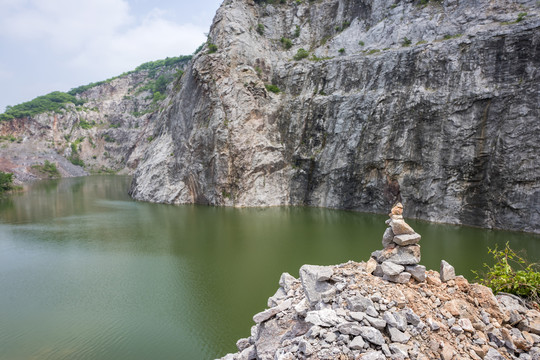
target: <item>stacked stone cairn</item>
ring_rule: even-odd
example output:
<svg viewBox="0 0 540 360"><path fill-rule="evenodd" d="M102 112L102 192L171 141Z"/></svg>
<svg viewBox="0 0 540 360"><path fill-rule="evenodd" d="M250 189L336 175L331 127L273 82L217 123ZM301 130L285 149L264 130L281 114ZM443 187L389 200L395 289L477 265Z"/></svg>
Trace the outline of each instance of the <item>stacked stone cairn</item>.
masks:
<svg viewBox="0 0 540 360"><path fill-rule="evenodd" d="M419 241L422 237L412 229L403 219L403 204L397 203L392 209L389 215L390 219L385 222L389 226L384 233L382 240L383 250L378 250L372 253L368 266L373 270L373 274L391 282L402 283L408 283L412 277L419 282L424 282L426 277L426 270L425 266L419 264L421 258Z"/></svg>

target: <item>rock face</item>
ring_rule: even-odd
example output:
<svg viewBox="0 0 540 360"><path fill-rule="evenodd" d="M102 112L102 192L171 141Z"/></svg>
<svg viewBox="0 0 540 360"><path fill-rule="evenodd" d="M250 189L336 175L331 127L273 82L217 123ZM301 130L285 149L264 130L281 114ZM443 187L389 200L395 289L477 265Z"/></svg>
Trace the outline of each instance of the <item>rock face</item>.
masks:
<svg viewBox="0 0 540 360"><path fill-rule="evenodd" d="M417 282L412 280L404 284L391 283L366 272L366 263L349 262L341 265L322 267L303 265L299 279L292 280L289 274L284 274L290 281L279 292L286 293L274 307L255 315L250 337L238 341L239 353L225 355L224 360L275 359L289 360L298 359L423 359L538 359L540 355L540 312L526 307L522 300L511 295L502 294L495 297L489 288L476 284L470 284L461 275L444 283ZM327 293L332 287L331 295L314 303L307 300L306 289L312 289L315 277ZM437 279L441 276L436 272L429 270L426 277ZM312 270L308 274L326 274L321 277L305 276L307 267Z"/></svg>
<svg viewBox="0 0 540 360"><path fill-rule="evenodd" d="M159 117L159 135L136 171L131 193L136 199L172 203L202 203L231 206L304 205L381 212L400 198L408 199L407 216L442 222L539 232L540 154L539 92L540 88L539 19L536 0L426 1L427 6L411 0L395 2L384 0L363 1L343 0L269 2L247 0L225 0L217 13L208 40L217 46L215 53L206 48L192 61L170 106ZM302 47L310 56L298 61L292 59Z"/></svg>
<svg viewBox="0 0 540 360"><path fill-rule="evenodd" d="M0 122L0 171L14 172L16 183L22 183L47 176L35 169L35 165L43 164L46 160L56 165L62 177L81 176L91 173L132 173L155 136L155 120L168 99L155 101L152 97L151 85L161 76L174 79L177 70L185 67L187 60L174 65L158 67L152 71L146 70L135 71L118 77L88 89L76 96L80 99L85 99L85 103L80 107L70 103L59 113L42 113L29 118L23 118ZM172 81L165 92L171 92L176 84ZM77 166L84 163L84 167Z"/></svg>

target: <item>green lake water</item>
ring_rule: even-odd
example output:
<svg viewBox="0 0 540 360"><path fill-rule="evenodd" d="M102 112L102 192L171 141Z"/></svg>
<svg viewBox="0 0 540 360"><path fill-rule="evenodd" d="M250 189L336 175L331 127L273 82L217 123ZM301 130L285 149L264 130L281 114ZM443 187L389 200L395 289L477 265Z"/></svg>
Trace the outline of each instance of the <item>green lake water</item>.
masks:
<svg viewBox="0 0 540 360"><path fill-rule="evenodd" d="M0 199L0 359L17 360L40 359L212 359L234 351L237 338L249 336L253 315L265 309L267 298L276 293L280 274L287 271L297 278L299 267L304 264L325 265L368 260L371 252L380 248L387 216L313 208L292 207L241 209L195 206L175 206L131 201L127 194L130 179L126 177L103 176L59 180L36 183L26 191ZM507 242L515 249L523 249L530 260L540 260L540 237L536 235L444 225L408 220L409 224L422 236L422 264L437 270L442 258L454 265L457 273L473 279L471 271L481 269L482 263L491 261L486 249Z"/></svg>

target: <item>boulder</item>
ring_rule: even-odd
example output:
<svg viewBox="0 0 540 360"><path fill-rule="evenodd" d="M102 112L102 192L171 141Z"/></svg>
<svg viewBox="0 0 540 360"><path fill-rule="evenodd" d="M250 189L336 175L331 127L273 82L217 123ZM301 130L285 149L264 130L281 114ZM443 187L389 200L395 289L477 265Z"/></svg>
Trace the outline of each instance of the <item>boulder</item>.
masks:
<svg viewBox="0 0 540 360"><path fill-rule="evenodd" d="M454 267L452 266L444 260L441 260L440 271L440 278L442 282L446 282L450 280L452 280L456 278Z"/></svg>
<svg viewBox="0 0 540 360"><path fill-rule="evenodd" d="M311 306L313 306L324 298L327 298L324 293L331 293L336 291L331 284L327 282L333 274L332 267L328 266L304 265L300 269L300 279L307 298Z"/></svg>
<svg viewBox="0 0 540 360"><path fill-rule="evenodd" d="M426 267L422 265L408 265L406 266L405 267L405 271L411 274L411 275L416 281L420 282L424 282L426 279Z"/></svg>
<svg viewBox="0 0 540 360"><path fill-rule="evenodd" d="M419 242L421 238L420 234L414 233L413 234L409 234L395 235L393 238L393 242L401 246L403 246L415 244Z"/></svg>
<svg viewBox="0 0 540 360"><path fill-rule="evenodd" d="M401 265L415 265L419 263L421 259L420 249L420 245L414 244L415 245L402 246L398 246L394 248L388 248L381 251L377 251L371 254L379 264L385 261L389 261Z"/></svg>
<svg viewBox="0 0 540 360"><path fill-rule="evenodd" d="M401 219L397 216L392 216L390 223L391 228L394 235L411 234L415 234L415 231L401 218Z"/></svg>
<svg viewBox="0 0 540 360"><path fill-rule="evenodd" d="M385 342L384 338L380 331L372 327L366 326L361 326L360 329L360 334L364 339L364 340L368 341L373 344L381 346L386 343Z"/></svg>
<svg viewBox="0 0 540 360"><path fill-rule="evenodd" d="M388 261L384 261L381 265L381 269L382 269L384 275L388 275L391 276L400 274L404 270L404 266Z"/></svg>
<svg viewBox="0 0 540 360"><path fill-rule="evenodd" d="M406 272L399 273L401 274L391 276L387 275L383 275L383 279L389 281L396 283L405 284L409 282L411 277L411 274L407 272Z"/></svg>
<svg viewBox="0 0 540 360"><path fill-rule="evenodd" d="M391 227L388 227L385 231L383 235L382 242L383 248L385 248L394 243L394 234Z"/></svg>

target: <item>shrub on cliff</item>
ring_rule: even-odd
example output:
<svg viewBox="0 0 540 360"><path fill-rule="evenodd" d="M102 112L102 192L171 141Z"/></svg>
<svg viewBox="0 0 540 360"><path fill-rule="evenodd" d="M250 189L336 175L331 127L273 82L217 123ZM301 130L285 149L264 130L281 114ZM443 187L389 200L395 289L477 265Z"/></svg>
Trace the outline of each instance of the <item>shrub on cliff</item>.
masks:
<svg viewBox="0 0 540 360"><path fill-rule="evenodd" d="M538 264L533 263L529 264L520 256L515 251L510 248L507 242L505 248L501 250L496 247L493 249L488 248L489 253L492 254L495 262L493 266L483 264L487 271L483 274L475 273L480 283L491 288L495 294L499 292L506 292L527 298L538 303L540 299L540 273L538 268Z"/></svg>
<svg viewBox="0 0 540 360"><path fill-rule="evenodd" d="M306 50L302 48L300 48L294 56L294 60L298 61L308 57L309 56L309 52Z"/></svg>
<svg viewBox="0 0 540 360"><path fill-rule="evenodd" d="M10 190L13 188L13 174L0 171L0 194Z"/></svg>
<svg viewBox="0 0 540 360"><path fill-rule="evenodd" d="M0 121L10 120L16 118L31 117L31 116L46 112L60 112L60 110L64 109L66 104L71 103L77 105L81 105L85 102L78 99L74 96L63 92L56 91L46 95L40 96L30 101L13 106L8 106L4 114L0 114Z"/></svg>

